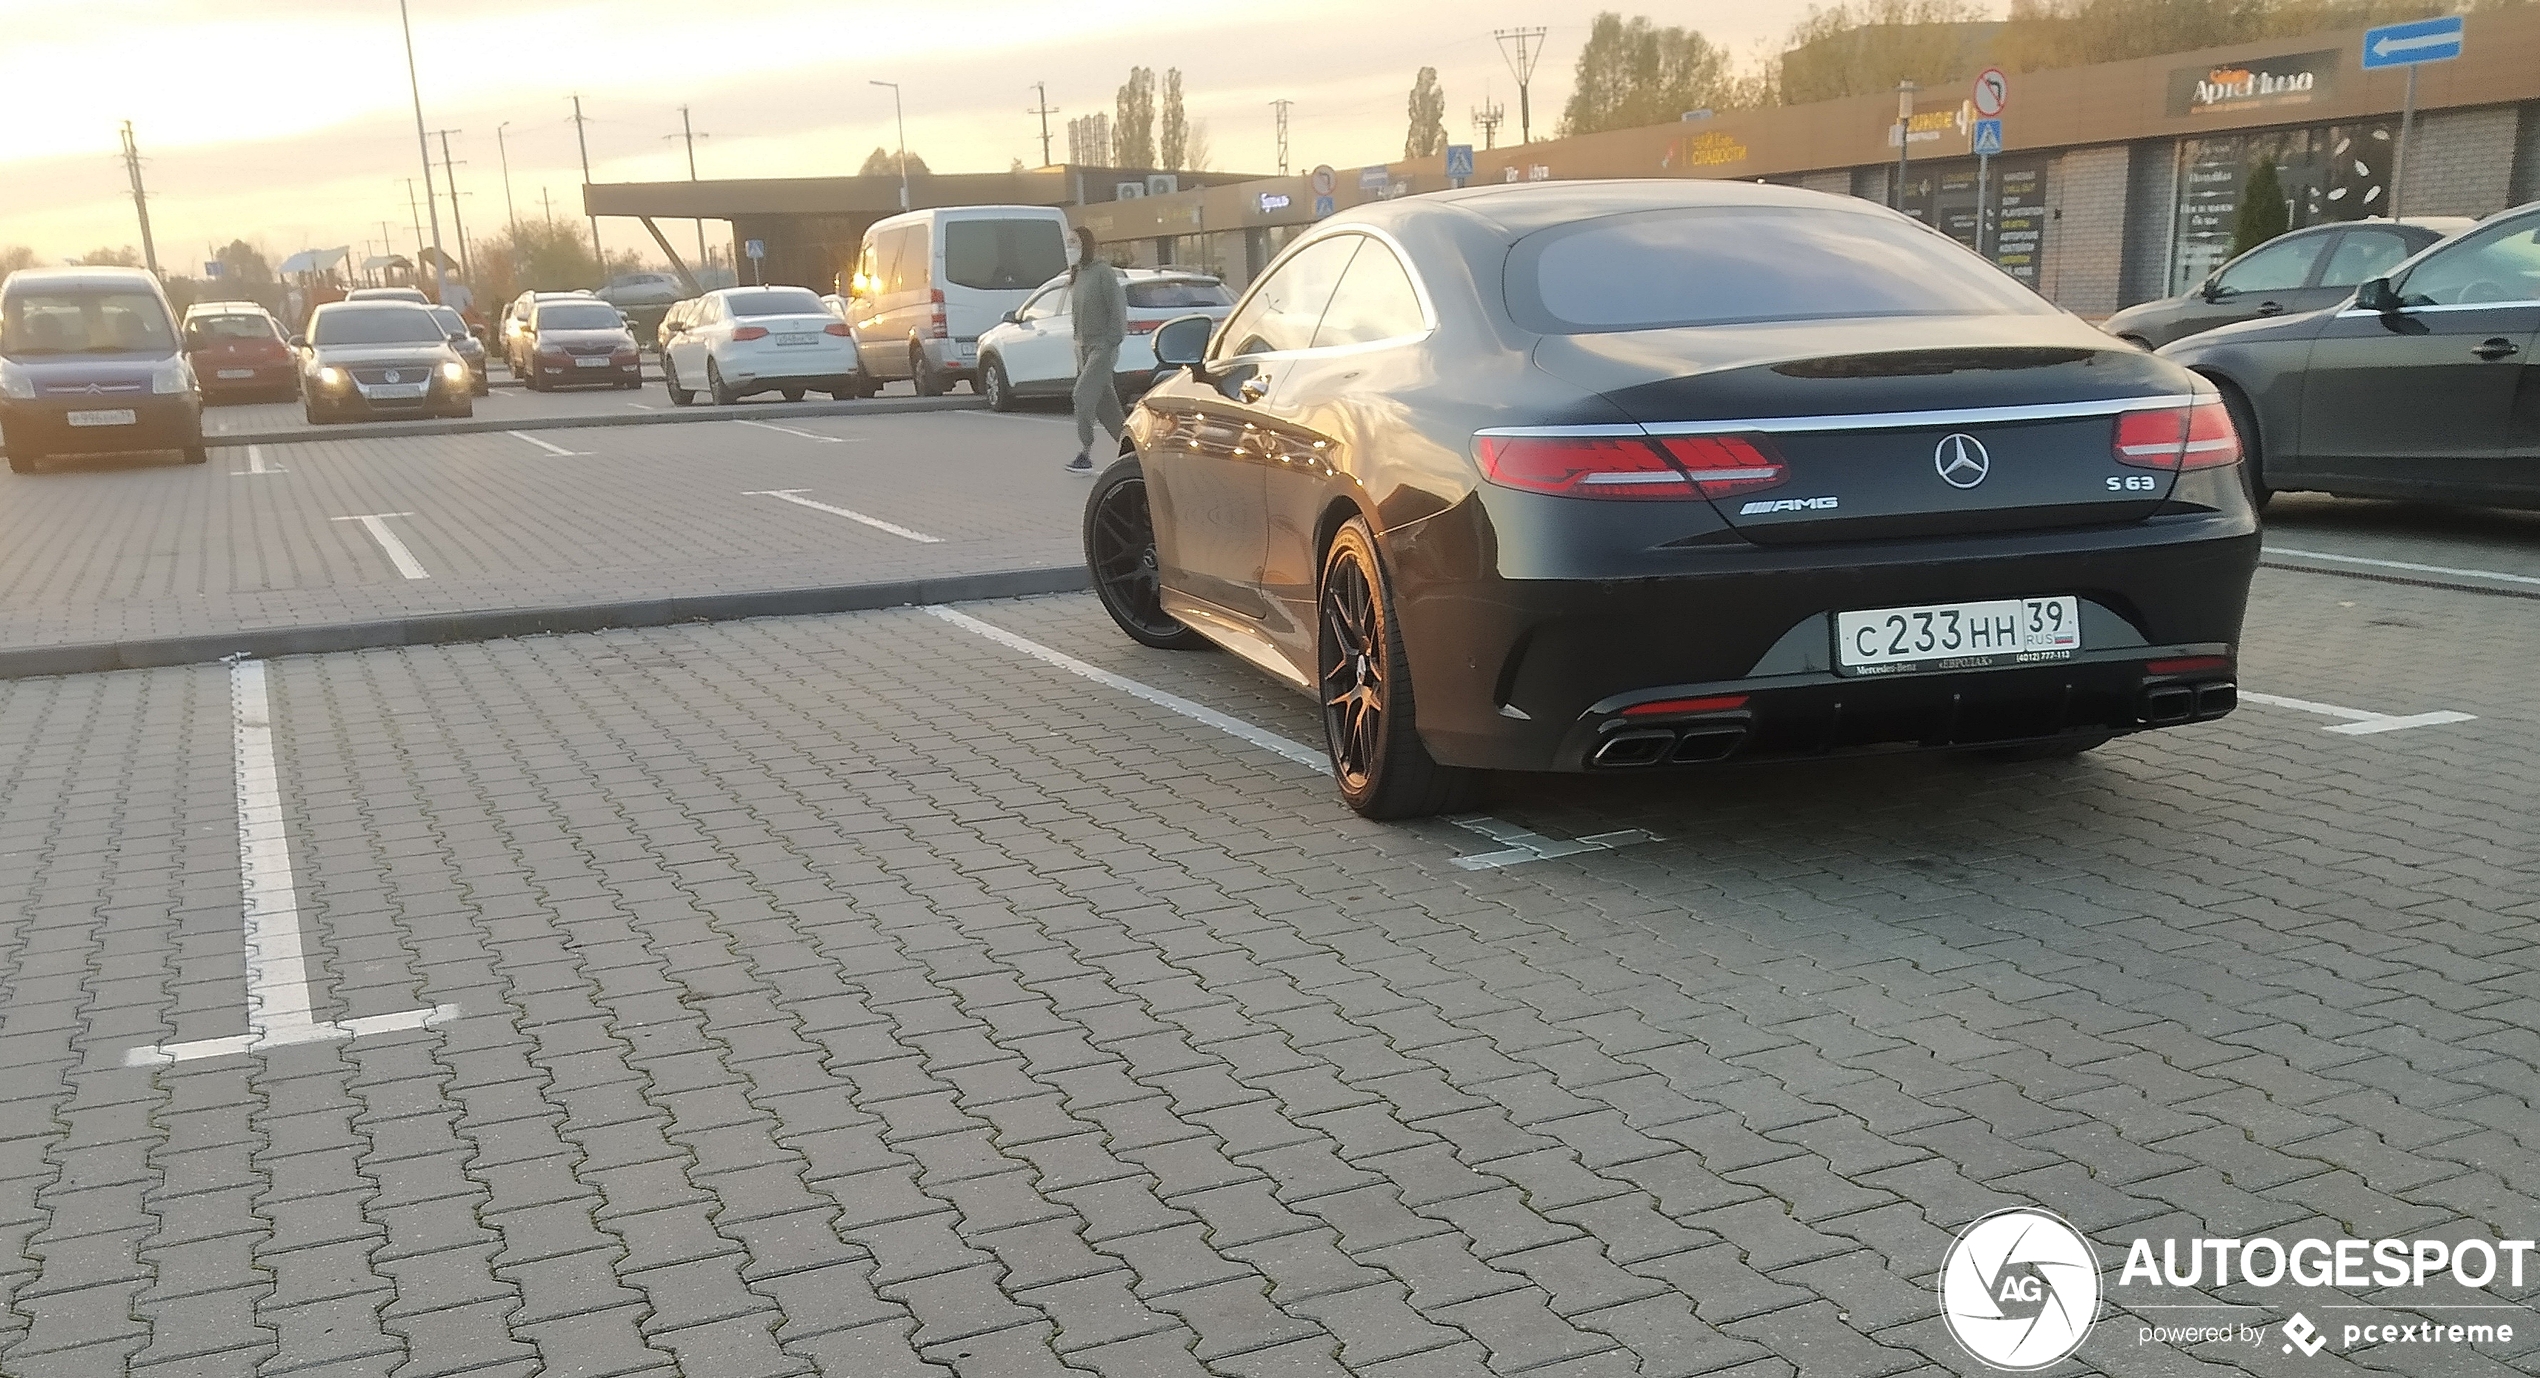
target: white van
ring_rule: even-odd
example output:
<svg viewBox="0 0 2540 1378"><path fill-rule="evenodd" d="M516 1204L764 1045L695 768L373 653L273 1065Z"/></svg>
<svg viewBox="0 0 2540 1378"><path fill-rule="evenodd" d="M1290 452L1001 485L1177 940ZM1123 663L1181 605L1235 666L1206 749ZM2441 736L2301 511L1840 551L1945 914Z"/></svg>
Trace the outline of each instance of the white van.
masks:
<svg viewBox="0 0 2540 1378"><path fill-rule="evenodd" d="M1065 211L1055 207L1011 205L933 208L901 214L879 221L867 231L848 285L848 320L862 372L875 383L912 378L920 395L941 395L958 379L977 387L977 340L1045 283L1066 270L1074 255Z"/></svg>

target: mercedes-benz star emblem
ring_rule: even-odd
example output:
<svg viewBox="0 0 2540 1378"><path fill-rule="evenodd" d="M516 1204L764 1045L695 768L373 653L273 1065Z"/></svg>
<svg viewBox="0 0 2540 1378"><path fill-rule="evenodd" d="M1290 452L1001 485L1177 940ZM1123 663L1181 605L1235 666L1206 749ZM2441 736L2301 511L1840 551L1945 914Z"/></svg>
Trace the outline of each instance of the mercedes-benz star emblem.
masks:
<svg viewBox="0 0 2540 1378"><path fill-rule="evenodd" d="M400 372L394 370L390 370L385 373L384 381L392 385L402 381ZM1978 477L1979 481L1983 475L1979 471Z"/></svg>
<svg viewBox="0 0 2540 1378"><path fill-rule="evenodd" d="M1941 440L1935 448L1934 463L1936 471L1941 478L1955 488L1971 489L1982 483L1990 473L1990 455L1981 441L1964 433L1952 433Z"/></svg>

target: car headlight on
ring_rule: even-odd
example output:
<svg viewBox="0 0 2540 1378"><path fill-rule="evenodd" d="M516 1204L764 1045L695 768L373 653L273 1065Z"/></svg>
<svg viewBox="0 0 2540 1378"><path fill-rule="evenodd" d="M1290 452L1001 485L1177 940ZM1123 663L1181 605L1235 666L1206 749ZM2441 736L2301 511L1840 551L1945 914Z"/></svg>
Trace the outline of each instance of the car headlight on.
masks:
<svg viewBox="0 0 2540 1378"><path fill-rule="evenodd" d="M469 369L463 361L451 360L443 363L441 367L441 373L446 380L453 382L465 382L469 377Z"/></svg>
<svg viewBox="0 0 2540 1378"><path fill-rule="evenodd" d="M34 379L32 375L4 360L0 360L0 397L19 400L33 400L37 394Z"/></svg>
<svg viewBox="0 0 2540 1378"><path fill-rule="evenodd" d="M349 375L338 366L324 366L318 371L317 379L321 386L333 389L340 389L349 383Z"/></svg>
<svg viewBox="0 0 2540 1378"><path fill-rule="evenodd" d="M158 395L184 394L193 390L194 381L189 367L181 357L164 362L154 367L152 375L152 392Z"/></svg>

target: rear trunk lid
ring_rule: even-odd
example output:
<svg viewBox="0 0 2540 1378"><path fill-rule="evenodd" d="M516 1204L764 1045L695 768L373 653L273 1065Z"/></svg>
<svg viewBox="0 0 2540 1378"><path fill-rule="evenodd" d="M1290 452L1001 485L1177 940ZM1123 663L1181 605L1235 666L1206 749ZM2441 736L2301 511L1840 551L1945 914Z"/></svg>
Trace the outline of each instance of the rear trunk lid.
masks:
<svg viewBox="0 0 2540 1378"><path fill-rule="evenodd" d="M2189 383L2176 368L2064 317L1914 317L1548 336L1536 348L1537 366L1603 396L1665 444L1740 439L1783 467L1780 482L1712 499L1722 518L1750 540L1769 544L1906 537L2112 524L2143 520L2160 507L2175 479L2171 471L2119 464L2115 449L2117 417L2128 410L2186 406Z"/></svg>

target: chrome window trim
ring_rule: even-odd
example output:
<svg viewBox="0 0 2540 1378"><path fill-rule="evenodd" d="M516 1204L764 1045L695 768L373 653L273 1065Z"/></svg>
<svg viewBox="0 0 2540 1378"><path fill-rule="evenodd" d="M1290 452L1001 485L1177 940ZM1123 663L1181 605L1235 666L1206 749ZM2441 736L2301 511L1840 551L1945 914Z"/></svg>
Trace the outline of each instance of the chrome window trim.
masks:
<svg viewBox="0 0 2540 1378"><path fill-rule="evenodd" d="M1422 275L1400 241L1379 227L1348 222L1310 232L1293 240L1229 308L1218 324L1219 332L1238 315L1254 293L1281 265L1281 261L1308 246L1346 235L1365 236L1387 247L1413 287L1422 314L1423 328L1418 332L1351 344L1223 356L1214 354L1219 342L1213 334L1205 365L1213 372L1243 361L1284 360L1337 357L1418 342L1432 337L1440 327L1433 299Z"/></svg>
<svg viewBox="0 0 2540 1378"><path fill-rule="evenodd" d="M2389 313L2354 307L2343 309L2338 314L2338 318L2375 317L2386 315L2407 315L2486 310L2526 309L2540 306L2540 298L2493 302L2434 304L2401 307Z"/></svg>
<svg viewBox="0 0 2540 1378"><path fill-rule="evenodd" d="M1552 438L1678 437L1752 433L1803 433L1994 424L2023 421L2074 419L2117 414L2130 411L2187 407L2214 399L2206 394L2167 394L2073 402L1919 411L1647 423L1496 427L1476 431L1480 436Z"/></svg>

